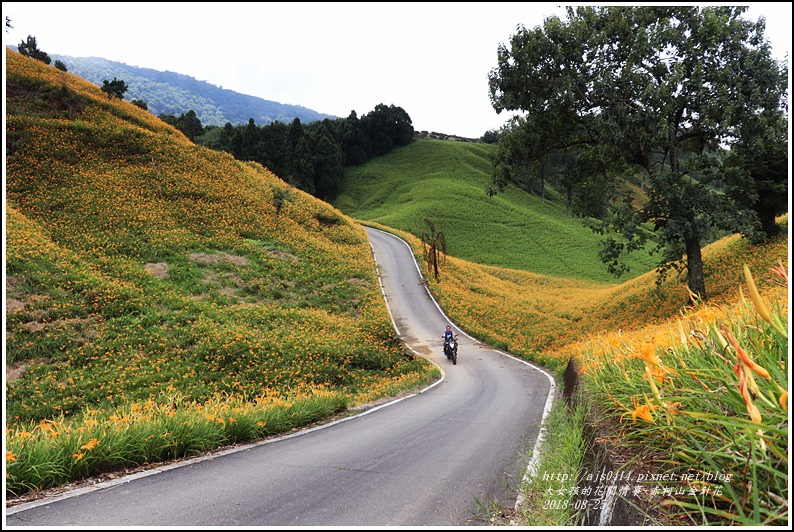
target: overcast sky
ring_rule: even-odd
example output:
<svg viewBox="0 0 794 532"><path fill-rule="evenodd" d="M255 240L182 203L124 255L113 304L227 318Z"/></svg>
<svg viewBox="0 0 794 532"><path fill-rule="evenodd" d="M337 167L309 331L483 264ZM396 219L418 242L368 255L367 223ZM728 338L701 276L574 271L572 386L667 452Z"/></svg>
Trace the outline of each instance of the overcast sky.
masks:
<svg viewBox="0 0 794 532"><path fill-rule="evenodd" d="M29 35L36 36L38 47L46 53L79 57L95 56L144 68L181 73L234 91L282 103L299 105L324 113L346 118L353 109L360 116L371 111L379 103L399 105L410 115L414 128L474 138L505 124L507 114L497 115L489 103L487 79L489 71L496 66L498 45L509 42L519 23L530 29L541 24L544 18L554 14L564 17L564 8L554 3L499 3L471 2L449 3L203 3L155 3L3 2L3 14L10 18L13 28L3 34L4 44L17 45ZM781 60L790 52L792 3L752 3L746 17L755 20L764 15L774 55Z"/></svg>

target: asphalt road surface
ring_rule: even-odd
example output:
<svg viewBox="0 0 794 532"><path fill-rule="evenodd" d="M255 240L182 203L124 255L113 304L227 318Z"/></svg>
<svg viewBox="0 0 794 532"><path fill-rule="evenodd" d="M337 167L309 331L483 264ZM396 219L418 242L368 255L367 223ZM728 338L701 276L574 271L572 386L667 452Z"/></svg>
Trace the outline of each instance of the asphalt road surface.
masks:
<svg viewBox="0 0 794 532"><path fill-rule="evenodd" d="M525 474L555 384L548 374L461 334L457 366L442 356L442 331L450 322L427 292L407 243L387 233L367 228L395 328L410 348L442 367L444 377L421 392L351 418L284 437L248 445L99 484L53 497L6 508L6 526L97 526L126 527L149 526L487 526L491 507L515 507L518 486Z"/></svg>

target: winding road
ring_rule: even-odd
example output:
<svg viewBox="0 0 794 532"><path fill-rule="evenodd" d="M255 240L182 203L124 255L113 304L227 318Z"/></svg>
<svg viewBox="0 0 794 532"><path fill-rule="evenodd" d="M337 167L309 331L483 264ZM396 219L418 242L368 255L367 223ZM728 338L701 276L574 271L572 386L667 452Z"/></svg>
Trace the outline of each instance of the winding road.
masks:
<svg viewBox="0 0 794 532"><path fill-rule="evenodd" d="M525 474L555 387L551 376L529 364L497 351L461 333L458 364L454 366L442 356L441 337L446 323L458 330L445 316L423 284L419 270L407 243L388 233L366 227L378 267L384 293L397 331L409 348L441 366L444 377L419 393L385 404L358 415L286 436L238 447L84 488L53 497L6 508L6 526L456 526L487 525L491 505L514 508L519 484Z"/></svg>

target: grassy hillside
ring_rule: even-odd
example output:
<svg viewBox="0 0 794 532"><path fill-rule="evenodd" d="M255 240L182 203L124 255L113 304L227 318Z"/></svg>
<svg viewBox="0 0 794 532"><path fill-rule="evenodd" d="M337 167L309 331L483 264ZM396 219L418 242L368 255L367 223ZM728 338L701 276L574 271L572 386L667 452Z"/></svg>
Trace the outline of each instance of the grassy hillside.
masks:
<svg viewBox="0 0 794 532"><path fill-rule="evenodd" d="M346 168L342 189L334 205L348 215L357 219L375 222L419 236L429 230L424 219L429 219L445 236L449 255L475 263L529 271L538 274L608 283L616 282L596 256L599 250L599 237L583 226L581 221L568 215L563 204L538 198L513 187L491 198L484 192L490 181L491 164L487 156L495 150L493 145L428 139L420 140L360 166ZM654 268L654 262L647 252L635 252L628 260L632 272L623 281Z"/></svg>
<svg viewBox="0 0 794 532"><path fill-rule="evenodd" d="M422 360L409 360L396 342L380 289L365 231L329 205L292 188L258 164L242 164L230 156L191 144L181 133L141 109L108 96L82 79L8 50L7 55L6 345L7 493L18 493L108 469L178 456L286 430L427 381L438 372Z"/></svg>

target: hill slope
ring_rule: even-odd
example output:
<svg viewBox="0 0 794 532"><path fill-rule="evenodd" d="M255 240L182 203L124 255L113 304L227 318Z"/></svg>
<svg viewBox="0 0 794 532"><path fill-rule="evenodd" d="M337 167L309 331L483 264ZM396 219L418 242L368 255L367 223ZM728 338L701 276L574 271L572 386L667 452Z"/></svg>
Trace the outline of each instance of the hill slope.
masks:
<svg viewBox="0 0 794 532"><path fill-rule="evenodd" d="M145 401L202 404L221 397L251 402L268 398L337 394L344 406L378 397L427 377L430 367L418 360L409 362L392 338L393 330L379 287L365 232L332 207L298 190L288 190L284 182L259 165L240 163L228 155L194 145L179 132L131 103L109 98L86 80L9 51L7 59L7 289L6 361L14 376L6 390L8 420L23 423L111 411Z"/></svg>
<svg viewBox="0 0 794 532"><path fill-rule="evenodd" d="M285 104L235 92L183 74L138 67L97 57L76 57L51 54L52 61L61 60L70 72L100 86L106 80L123 79L129 88L125 95L126 101L139 100L146 102L149 111L156 116L163 114L181 115L193 109L203 126L211 125L222 126L229 122L234 125L247 123L252 117L258 125L265 125L275 121L289 123L298 118L304 123L335 117L297 105Z"/></svg>
<svg viewBox="0 0 794 532"><path fill-rule="evenodd" d="M452 256L480 264L525 270L540 274L610 283L616 282L597 257L600 239L576 219L567 214L563 205L549 200L545 201L513 187L493 197L488 197L485 191L490 181L491 164L487 156L495 150L494 145L440 140L420 139L389 154L359 166L346 168L342 189L334 205L348 215L361 220L375 222L411 233L416 236L429 231L424 219L428 219L445 235L448 253ZM629 259L632 278L654 268L654 262L646 252L635 252Z"/></svg>

